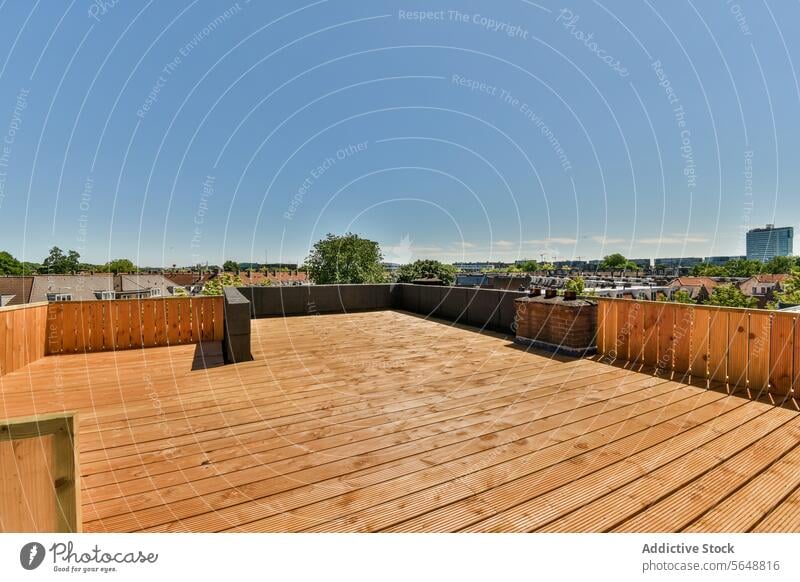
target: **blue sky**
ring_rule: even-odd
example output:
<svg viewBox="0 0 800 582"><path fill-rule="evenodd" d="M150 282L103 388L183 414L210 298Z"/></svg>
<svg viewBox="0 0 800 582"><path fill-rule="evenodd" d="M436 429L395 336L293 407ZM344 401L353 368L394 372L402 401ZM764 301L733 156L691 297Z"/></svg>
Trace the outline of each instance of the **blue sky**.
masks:
<svg viewBox="0 0 800 582"><path fill-rule="evenodd" d="M0 247L25 260L39 260L52 245L77 249L88 262L123 256L143 265L189 264L194 262L303 260L311 243L329 233L355 232L380 242L388 260L439 259L596 258L617 250L633 258L738 254L744 251L744 229L770 222L800 227L798 151L800 112L800 5L786 2L613 1L529 2L524 0L439 2L326 1L216 2L0 1Z"/></svg>

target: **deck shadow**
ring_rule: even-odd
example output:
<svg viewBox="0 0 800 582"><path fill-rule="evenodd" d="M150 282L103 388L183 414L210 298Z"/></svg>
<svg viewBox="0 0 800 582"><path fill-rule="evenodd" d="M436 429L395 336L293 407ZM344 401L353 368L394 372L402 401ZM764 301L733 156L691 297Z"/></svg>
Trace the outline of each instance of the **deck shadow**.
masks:
<svg viewBox="0 0 800 582"><path fill-rule="evenodd" d="M222 346L222 342L201 342L195 345L195 350L192 362L191 370L195 371L216 368L224 365Z"/></svg>
<svg viewBox="0 0 800 582"><path fill-rule="evenodd" d="M770 393L765 390L757 390L744 386L738 386L671 370L666 370L646 365L641 362L631 362L623 360L612 360L606 356L598 354L589 358L599 363L655 377L660 377L667 380L732 396L743 398L751 401L763 403L795 411L800 413L800 401L790 394L783 396Z"/></svg>

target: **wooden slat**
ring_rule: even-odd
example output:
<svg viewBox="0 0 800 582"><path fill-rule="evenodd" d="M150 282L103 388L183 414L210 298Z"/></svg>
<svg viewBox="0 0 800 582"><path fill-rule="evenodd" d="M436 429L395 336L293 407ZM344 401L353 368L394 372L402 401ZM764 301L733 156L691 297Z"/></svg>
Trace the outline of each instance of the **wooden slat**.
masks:
<svg viewBox="0 0 800 582"><path fill-rule="evenodd" d="M178 345L180 342L180 332L179 328L180 316L179 312L181 300L179 299L172 300L162 300L166 310L167 336L167 341L168 345Z"/></svg>
<svg viewBox="0 0 800 582"><path fill-rule="evenodd" d="M787 395L792 393L796 335L796 324L797 320L794 315L777 313L773 318L770 348L770 391L778 395Z"/></svg>
<svg viewBox="0 0 800 582"><path fill-rule="evenodd" d="M601 300L599 299L597 312L598 316L597 323L597 336L596 340L599 354L609 355L609 349L606 345L606 340L605 342L606 335L605 330L607 326L606 321L610 302Z"/></svg>
<svg viewBox="0 0 800 582"><path fill-rule="evenodd" d="M214 334L214 330L213 317L214 319L213 301L203 300L202 303L202 318L201 341L209 341L213 340Z"/></svg>
<svg viewBox="0 0 800 582"><path fill-rule="evenodd" d="M631 333L631 320L632 314L631 309L634 305L626 301L617 303L617 329L615 341L616 347L616 357L624 361L629 361L630 357Z"/></svg>
<svg viewBox="0 0 800 582"><path fill-rule="evenodd" d="M630 339L629 350L629 359L633 365L641 364L643 360L644 334L644 303L640 302L636 302L630 307L629 320Z"/></svg>
<svg viewBox="0 0 800 582"><path fill-rule="evenodd" d="M749 338L750 334L748 313L744 311L729 311L728 340L729 344L728 353L728 381L732 387L739 388L746 387L749 359Z"/></svg>
<svg viewBox="0 0 800 582"><path fill-rule="evenodd" d="M677 378L682 378L690 373L691 361L692 354L691 347L691 343L693 332L693 322L696 309L686 306L675 306L674 343L674 367Z"/></svg>
<svg viewBox="0 0 800 582"><path fill-rule="evenodd" d="M155 306L155 300L147 299L141 301L142 312L141 341L138 347L148 347L157 345L156 340L156 328L157 324Z"/></svg>
<svg viewBox="0 0 800 582"><path fill-rule="evenodd" d="M131 348L131 323L135 322L140 325L138 318L131 318L131 310L135 303L128 301L116 301L117 326L116 330L116 350L123 350Z"/></svg>
<svg viewBox="0 0 800 582"><path fill-rule="evenodd" d="M727 367L729 338L728 329L728 312L720 309L715 309L710 312L709 327L709 346L708 369L709 376L713 381L723 382L727 382Z"/></svg>
<svg viewBox="0 0 800 582"><path fill-rule="evenodd" d="M665 302L659 306L658 313L658 358L657 365L660 370L671 371L673 367L674 353L675 349L674 342L674 338L675 310L673 305Z"/></svg>
<svg viewBox="0 0 800 582"><path fill-rule="evenodd" d="M203 298L199 297L193 297L191 300L192 340L194 342L202 341L202 318Z"/></svg>
<svg viewBox="0 0 800 582"><path fill-rule="evenodd" d="M612 354L618 359L616 340L618 331L618 302L607 302L603 329L603 338L605 353Z"/></svg>
<svg viewBox="0 0 800 582"><path fill-rule="evenodd" d="M747 384L749 388L758 392L767 391L769 387L771 331L772 317L769 312L749 312L749 329L747 357L749 359Z"/></svg>
<svg viewBox="0 0 800 582"><path fill-rule="evenodd" d="M155 334L154 335L153 345L158 346L164 346L167 342L167 326L168 324L165 303L165 299L154 299L153 301ZM151 346L145 345L146 348Z"/></svg>
<svg viewBox="0 0 800 582"><path fill-rule="evenodd" d="M644 306L644 330L643 361L645 365L655 367L658 363L658 344L660 331L659 326L661 310L662 305L658 303L646 303Z"/></svg>

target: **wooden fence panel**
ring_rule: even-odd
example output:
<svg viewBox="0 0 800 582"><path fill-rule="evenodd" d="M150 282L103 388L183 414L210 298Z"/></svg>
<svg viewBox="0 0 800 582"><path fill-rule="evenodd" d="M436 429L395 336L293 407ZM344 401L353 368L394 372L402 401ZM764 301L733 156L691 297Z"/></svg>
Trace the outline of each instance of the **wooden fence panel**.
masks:
<svg viewBox="0 0 800 582"><path fill-rule="evenodd" d="M30 304L0 308L0 376L13 372L40 358L45 354L48 329L47 312L47 303L42 303Z"/></svg>
<svg viewBox="0 0 800 582"><path fill-rule="evenodd" d="M750 312L749 317L748 355L749 359L748 370L748 387L759 392L769 390L769 377L771 334L771 324L773 319L770 313L762 312Z"/></svg>
<svg viewBox="0 0 800 582"><path fill-rule="evenodd" d="M676 376L690 373L692 377L728 383L733 388L748 387L755 392L768 391L772 394L797 396L800 385L800 319L796 315L760 310L672 304L657 302L599 298L598 336L607 342L612 325L609 313L617 315L613 325L617 358L631 362L642 361L645 365L674 370ZM613 351L613 346L605 345L606 351ZM605 307L614 304L614 311Z"/></svg>
<svg viewBox="0 0 800 582"><path fill-rule="evenodd" d="M49 354L128 349L223 340L223 316L222 297L184 297L178 298L90 301L84 302L55 302L44 306L41 320L47 324L42 331L42 348ZM30 344L30 351L35 354L36 341ZM5 319L0 318L0 333L4 332L3 323ZM14 346L13 340L7 345Z"/></svg>

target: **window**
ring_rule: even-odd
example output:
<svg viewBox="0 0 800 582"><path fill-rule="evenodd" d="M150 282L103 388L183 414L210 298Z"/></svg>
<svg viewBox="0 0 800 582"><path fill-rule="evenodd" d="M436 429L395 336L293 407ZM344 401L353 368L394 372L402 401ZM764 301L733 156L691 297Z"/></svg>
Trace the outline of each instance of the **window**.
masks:
<svg viewBox="0 0 800 582"><path fill-rule="evenodd" d="M72 301L72 295L64 293L54 293L47 296L48 301Z"/></svg>
<svg viewBox="0 0 800 582"><path fill-rule="evenodd" d="M112 300L116 297L114 291L101 291L100 294L100 299L103 300Z"/></svg>
<svg viewBox="0 0 800 582"><path fill-rule="evenodd" d="M150 290L150 297L160 297L161 295L161 289L159 288L153 288L151 289Z"/></svg>

